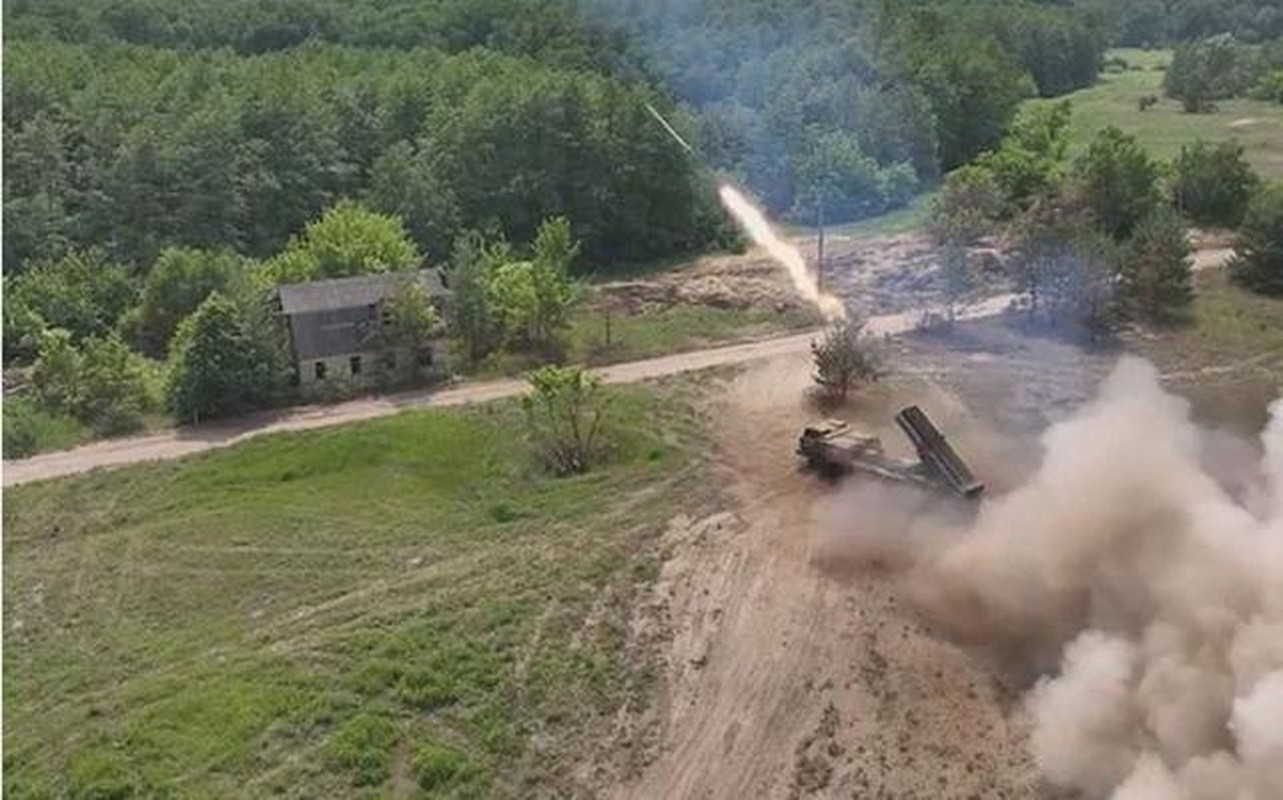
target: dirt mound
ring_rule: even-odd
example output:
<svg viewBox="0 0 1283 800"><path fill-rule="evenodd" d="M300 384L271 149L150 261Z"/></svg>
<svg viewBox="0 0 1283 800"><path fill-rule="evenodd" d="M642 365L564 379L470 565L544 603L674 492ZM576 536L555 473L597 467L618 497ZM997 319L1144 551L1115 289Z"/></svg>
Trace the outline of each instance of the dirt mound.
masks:
<svg viewBox="0 0 1283 800"><path fill-rule="evenodd" d="M925 233L914 233L854 238L839 236L826 239L825 279L827 285L845 298L852 307L866 315L891 313L938 304L942 300L939 275L941 252ZM999 243L993 240L971 248L969 254L976 273L978 295L1005 291L1007 287L1002 274L1004 255ZM813 242L807 245L813 251Z"/></svg>
<svg viewBox="0 0 1283 800"><path fill-rule="evenodd" d="M744 255L706 256L681 269L632 280L607 282L596 286L592 305L621 313L635 314L682 305L699 305L736 310L765 309L781 312L809 307L795 292L782 268L755 248ZM940 302L938 268L941 253L924 233L852 238L837 235L827 240L822 287L839 295L857 312L869 316L923 308ZM1001 273L1003 253L995 242L972 248L970 254L979 278L978 295L1006 289ZM816 249L814 238L797 241L814 270Z"/></svg>
<svg viewBox="0 0 1283 800"><path fill-rule="evenodd" d="M660 310L679 305L701 305L715 308L741 310L760 309L782 312L804 308L806 304L795 294L782 269L758 251L743 255L722 255L701 257L689 266L680 270L661 273L642 279L603 283L596 286L593 301L594 306L622 313L633 314Z"/></svg>

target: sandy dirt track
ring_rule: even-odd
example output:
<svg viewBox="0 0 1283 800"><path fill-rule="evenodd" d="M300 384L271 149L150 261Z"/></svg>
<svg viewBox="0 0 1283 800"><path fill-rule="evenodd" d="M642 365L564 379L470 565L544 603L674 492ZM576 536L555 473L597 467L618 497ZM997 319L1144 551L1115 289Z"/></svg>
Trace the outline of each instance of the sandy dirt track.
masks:
<svg viewBox="0 0 1283 800"><path fill-rule="evenodd" d="M619 798L1017 798L1042 796L1026 749L1022 716L1011 712L1012 698L983 663L922 625L893 577L846 568L826 553L826 546L860 526L882 524L868 518L869 497L851 493L885 488L858 480L832 485L798 469L792 451L799 421L816 413L802 402L811 364L804 355L784 355L752 365L728 382L710 410L723 462L714 479L728 487L727 508L702 519L679 518L671 524L664 546L670 554L655 590L659 616L669 627L665 676L647 765L606 792ZM914 378L917 388L888 387L858 415L876 426L890 421L894 407L907 402L925 402L958 431L967 414L945 394ZM875 426L889 447L899 435ZM930 500L907 488L907 501Z"/></svg>
<svg viewBox="0 0 1283 800"><path fill-rule="evenodd" d="M212 449L229 446L262 434L326 427L389 415L413 408L479 403L520 394L527 387L523 381L509 379L464 385L450 389L407 392L325 406L309 406L282 413L253 415L217 424L169 430L141 436L98 442L65 451L49 453L3 463L3 485L7 486L140 462L173 459ZM807 352L815 332L805 333L618 364L594 370L606 383L628 383L723 365L737 364L783 354ZM915 312L871 318L868 331L881 335L894 335L913 329L919 320ZM1005 294L969 307L964 316L977 317L995 314L1007 306L1011 298Z"/></svg>

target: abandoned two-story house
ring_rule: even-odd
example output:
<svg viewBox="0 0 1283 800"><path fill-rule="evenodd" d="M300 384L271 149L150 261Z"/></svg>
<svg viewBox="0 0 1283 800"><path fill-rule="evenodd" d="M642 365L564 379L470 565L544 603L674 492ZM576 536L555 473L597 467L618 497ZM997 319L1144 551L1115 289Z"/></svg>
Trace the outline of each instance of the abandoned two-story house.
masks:
<svg viewBox="0 0 1283 800"><path fill-rule="evenodd" d="M290 351L300 384L304 386L330 381L370 384L380 380L403 379L430 368L444 367L446 348L444 339L433 340L415 352L393 343L385 331L388 321L386 302L401 289L407 280L418 282L428 293L439 312L444 312L444 304L448 294L438 270L426 269L413 272L380 273L279 286L277 295L278 308L287 329Z"/></svg>

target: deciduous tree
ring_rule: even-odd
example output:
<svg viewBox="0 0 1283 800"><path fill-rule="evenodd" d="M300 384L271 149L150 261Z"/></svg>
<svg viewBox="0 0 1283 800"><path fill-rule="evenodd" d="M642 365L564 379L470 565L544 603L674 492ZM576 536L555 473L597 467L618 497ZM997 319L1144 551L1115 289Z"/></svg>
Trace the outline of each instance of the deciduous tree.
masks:
<svg viewBox="0 0 1283 800"><path fill-rule="evenodd" d="M587 471L592 463L600 454L600 438L610 398L600 379L577 367L545 366L526 375L532 390L521 399L526 416L527 431L536 451L549 468L559 474L581 473Z"/></svg>
<svg viewBox="0 0 1283 800"><path fill-rule="evenodd" d="M264 337L262 326L254 324L253 312L218 291L208 297L194 313L180 324L172 345L167 390L168 403L177 417L187 423L236 414L271 405L280 397L284 374L278 348Z"/></svg>
<svg viewBox="0 0 1283 800"><path fill-rule="evenodd" d="M811 348L815 369L814 380L829 399L838 402L845 402L851 390L866 383L878 380L883 374L881 354L871 339L864 334L865 321L854 319L845 319L832 324L824 333L821 339L812 343Z"/></svg>
<svg viewBox="0 0 1283 800"><path fill-rule="evenodd" d="M112 330L123 313L133 302L136 295L135 281L124 266L110 262L101 250L73 251L56 260L39 263L13 280L6 288L6 307L14 309L16 313L37 316L46 326L62 328L69 332L74 342L93 336L102 336Z"/></svg>
<svg viewBox="0 0 1283 800"><path fill-rule="evenodd" d="M460 230L460 213L452 186L445 177L441 163L442 155L423 148L415 149L410 143L403 141L392 145L375 160L371 170L367 200L374 209L403 219L410 234L423 253L442 261L449 257L451 244Z"/></svg>
<svg viewBox="0 0 1283 800"><path fill-rule="evenodd" d="M1231 36L1221 34L1199 41L1187 42L1177 46L1171 63L1164 76L1164 89L1168 96L1180 100L1188 113L1199 113L1211 110L1214 101L1235 96L1248 89L1251 82L1251 72L1247 63L1250 58L1244 47Z"/></svg>
<svg viewBox="0 0 1283 800"><path fill-rule="evenodd" d="M303 234L292 240L284 252L263 265L264 272L273 283L288 283L414 268L420 265L421 256L400 218L371 211L357 203L345 201L330 209L318 220L309 224Z"/></svg>
<svg viewBox="0 0 1283 800"><path fill-rule="evenodd" d="M244 259L229 251L207 251L190 248L167 248L161 254L147 276L137 314L137 330L138 342L142 350L156 357L163 357L173 334L179 323L194 311L214 291L225 291L242 276L247 264Z"/></svg>
<svg viewBox="0 0 1283 800"><path fill-rule="evenodd" d="M488 288L489 305L503 333L505 341L512 347L548 354L556 348L558 335L567 326L569 310L579 293L578 286L568 273L579 246L572 242L568 222L563 218L554 218L541 225L530 260L512 261L498 265L490 272Z"/></svg>
<svg viewBox="0 0 1283 800"><path fill-rule="evenodd" d="M1060 232L1067 237L1057 258L1048 264L1049 270L1045 292L1045 308L1048 320L1056 327L1075 326L1085 332L1093 342L1112 332L1122 319L1119 285L1120 245L1106 235L1091 227L1082 226Z"/></svg>
<svg viewBox="0 0 1283 800"><path fill-rule="evenodd" d="M1099 227L1119 240L1127 238L1138 223L1161 202L1158 187L1158 166L1132 136L1111 125L1099 132L1074 164L1074 174L1082 197Z"/></svg>
<svg viewBox="0 0 1283 800"><path fill-rule="evenodd" d="M966 165L949 174L931 205L929 228L937 243L954 246L968 245L995 231L1003 218L1008 215L1009 205L1002 189L993 173L988 169L975 165Z"/></svg>
<svg viewBox="0 0 1283 800"><path fill-rule="evenodd" d="M442 333L441 319L426 288L419 281L407 279L386 302L386 313L388 320L386 331L390 343L410 350L417 353Z"/></svg>
<svg viewBox="0 0 1283 800"><path fill-rule="evenodd" d="M478 232L468 232L455 243L451 260L450 283L452 295L448 310L450 335L460 342L469 361L474 362L484 358L502 343L503 331L501 321L493 305L490 286L496 270L511 259L511 247L500 238L490 239Z"/></svg>

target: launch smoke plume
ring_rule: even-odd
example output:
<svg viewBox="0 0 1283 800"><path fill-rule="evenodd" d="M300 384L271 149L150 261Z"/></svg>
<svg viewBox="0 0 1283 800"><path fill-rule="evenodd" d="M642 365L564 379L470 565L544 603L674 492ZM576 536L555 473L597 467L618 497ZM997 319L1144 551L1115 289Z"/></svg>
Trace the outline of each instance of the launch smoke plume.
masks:
<svg viewBox="0 0 1283 800"><path fill-rule="evenodd" d="M1190 422L1187 403L1162 391L1154 367L1135 359L1123 359L1090 405L1045 434L1045 460L1026 485L983 506L972 530L930 560L922 584L936 594L923 602L943 623L988 643L1017 647L1045 675L1026 697L1033 722L1032 751L1047 781L1090 797L1118 800L1266 800L1283 797L1283 400L1276 402L1265 434L1260 492L1243 501L1230 496L1200 465L1200 431Z"/></svg>
<svg viewBox="0 0 1283 800"><path fill-rule="evenodd" d="M845 309L839 298L820 291L817 277L810 273L800 252L793 246L780 238L771 227L764 214L741 193L730 185L724 184L719 187L719 195L723 204L754 242L765 249L773 260L785 268L797 292L806 300L816 305L826 320L831 321L846 318ZM689 144L652 104L646 103L645 107L669 135L689 154L694 152Z"/></svg>
<svg viewBox="0 0 1283 800"><path fill-rule="evenodd" d="M845 308L839 298L820 290L817 277L808 270L805 260L797 248L780 238L773 229L762 212L749 201L743 194L730 185L724 184L719 187L719 195L723 204L753 241L767 251L771 258L785 268L798 294L804 299L816 305L826 319L831 321L846 318Z"/></svg>

